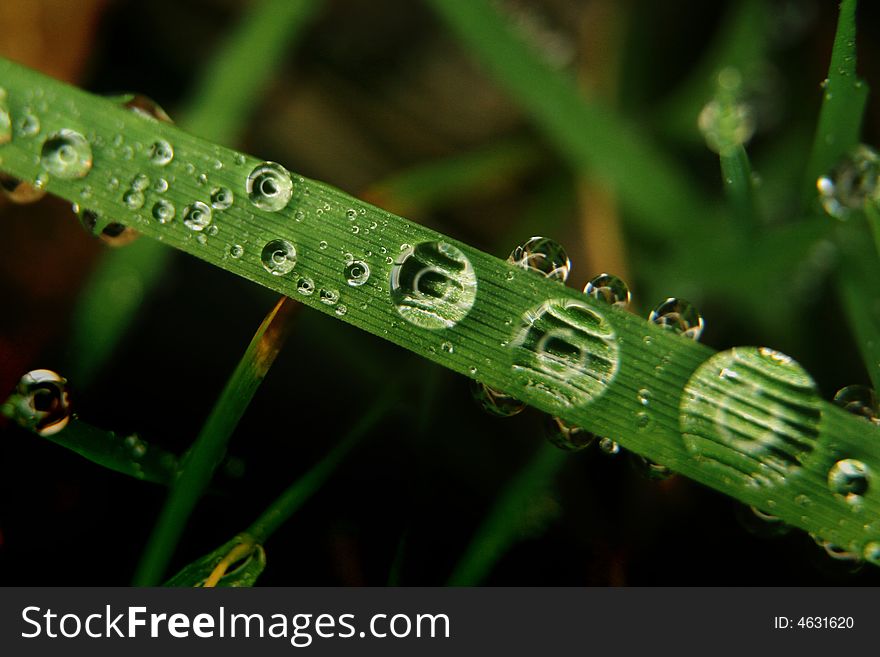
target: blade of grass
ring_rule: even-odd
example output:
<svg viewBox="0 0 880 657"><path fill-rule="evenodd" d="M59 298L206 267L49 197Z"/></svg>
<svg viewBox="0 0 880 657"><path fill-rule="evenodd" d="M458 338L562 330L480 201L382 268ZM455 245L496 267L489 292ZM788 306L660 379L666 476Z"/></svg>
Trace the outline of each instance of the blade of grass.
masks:
<svg viewBox="0 0 880 657"><path fill-rule="evenodd" d="M808 438L813 456L797 464L798 474L773 491L721 474L682 439L682 422L689 420L681 408L688 385L709 385L693 374L713 354L712 350L584 294L358 200L327 185L294 174L288 203L275 212L257 206L248 195L247 178L264 162L126 111L110 102L0 59L0 75L12 116L18 121L30 108L35 93L42 94L39 137L17 130L11 141L0 146L0 169L30 183L47 172L41 153L47 136L65 128L87 134L94 158L85 178L47 177L45 189L72 202L89 186L90 203L101 216L114 216L140 232L271 289L302 299L302 303L388 340L599 435L613 435L621 446L835 543L857 549L876 538L873 525L862 523L828 486L828 470L842 452L857 456L869 469L880 471L880 440L868 439L880 430L810 393L810 410L799 417L816 431ZM411 245L461 255L470 265L455 276L467 308L445 328L432 329L406 320L399 296L388 294L395 258L412 262ZM180 220L160 224L149 212L158 197L147 189L144 209L129 207L122 199L126 192L110 184L112 179L130 181L137 175L174 177L174 184L160 197L181 210L205 197L214 186L227 186L235 195L233 206L212 215L213 230L206 235ZM549 322L554 308L574 308L608 333L574 349L587 360L573 362L554 356L548 363L564 372L545 384L535 385L545 375L542 341L533 344L536 315ZM766 439L766 427L779 427L778 407L757 402L750 411L731 410L729 414L755 442ZM277 239L296 246L296 267L285 275L272 274L264 252ZM368 262L371 277L361 286L349 286L345 272L351 256ZM174 145L174 160L161 167L148 159L149 145L161 138ZM880 514L880 487L869 487L860 507L865 515ZM112 138L121 132L140 147L138 158L127 159ZM594 371L593 349L611 349L610 370ZM570 385L595 381L596 393L571 397ZM766 394L784 394L784 384L768 381ZM639 390L651 391L649 409L639 402ZM812 500L807 513L797 501L803 495ZM752 358L771 358L765 353L743 349ZM300 279L310 278L315 287L300 287ZM734 450L747 463L755 459ZM583 327L572 333L586 339Z"/></svg>
<svg viewBox="0 0 880 657"><path fill-rule="evenodd" d="M214 470L225 450L227 442L280 350L291 326L290 320L298 304L287 298L282 298L264 320L214 406L199 435L181 464L179 476L173 485L135 574L134 583L139 586L150 586L160 582L189 516L208 485Z"/></svg>
<svg viewBox="0 0 880 657"><path fill-rule="evenodd" d="M184 110L182 125L207 139L231 144L237 142L248 117L259 102L266 87L284 61L283 53L294 45L321 5L321 0L262 0L248 12L204 71L201 84ZM143 298L147 297L159 282L174 252L154 240L139 240L123 249L111 249L102 258L83 289L71 325L70 372L81 387L87 387L111 355L131 324Z"/></svg>
<svg viewBox="0 0 880 657"><path fill-rule="evenodd" d="M724 190L738 220L738 225L746 231L753 233L760 227L760 217L756 206L754 194L752 170L746 150L741 144L728 149L723 150L719 155Z"/></svg>
<svg viewBox="0 0 880 657"><path fill-rule="evenodd" d="M538 127L575 169L589 172L613 188L638 227L649 234L668 236L685 232L690 224L705 214L708 203L701 190L691 183L687 174L666 154L657 148L646 134L595 100L586 100L568 76L546 64L511 32L502 16L485 0L427 0L434 10L530 115Z"/></svg>
<svg viewBox="0 0 880 657"><path fill-rule="evenodd" d="M446 585L451 586L473 586L481 583L501 556L522 536L526 508L532 499L549 487L562 467L568 461L567 454L548 444L543 444L525 468L511 480L491 509L462 555Z"/></svg>
<svg viewBox="0 0 880 657"><path fill-rule="evenodd" d="M831 169L846 152L858 143L863 115L868 95L868 86L856 75L856 14L857 0L843 0L840 5L840 12L827 77L823 85L823 100L811 152L805 172L804 195L807 202L816 205L816 182L819 177Z"/></svg>

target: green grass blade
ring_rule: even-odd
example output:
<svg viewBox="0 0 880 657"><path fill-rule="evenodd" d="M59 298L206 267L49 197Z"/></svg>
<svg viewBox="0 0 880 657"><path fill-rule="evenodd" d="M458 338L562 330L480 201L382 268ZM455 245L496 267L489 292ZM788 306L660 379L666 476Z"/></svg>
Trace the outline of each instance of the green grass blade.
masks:
<svg viewBox="0 0 880 657"><path fill-rule="evenodd" d="M695 187L677 163L653 144L650 138L635 126L595 100L586 100L568 76L546 64L511 32L502 16L485 0L429 0L429 3L450 28L484 64L492 75L531 116L535 124L575 169L588 172L612 187L640 229L652 234L681 233L703 215L708 203L700 189Z"/></svg>
<svg viewBox="0 0 880 657"><path fill-rule="evenodd" d="M148 543L134 578L135 585L145 586L154 585L161 580L188 518L210 481L214 469L224 454L227 442L281 348L290 326L290 319L297 303L285 298L280 301L264 320L217 401L198 437L184 459L178 477L173 486Z"/></svg>
<svg viewBox="0 0 880 657"><path fill-rule="evenodd" d="M880 390L880 264L875 253L868 247L863 230L840 230L838 243L842 245L842 254L837 283L844 309L870 379L875 390Z"/></svg>
<svg viewBox="0 0 880 657"><path fill-rule="evenodd" d="M823 99L813 144L806 171L805 198L815 204L817 179L832 168L845 153L859 142L861 125L868 94L868 86L856 75L856 14L857 0L843 0L840 5L840 11L827 78L823 85Z"/></svg>
<svg viewBox="0 0 880 657"><path fill-rule="evenodd" d="M741 227L752 232L760 226L760 219L755 201L752 172L748 156L744 147L740 145L719 153L723 185L726 194Z"/></svg>
<svg viewBox="0 0 880 657"><path fill-rule="evenodd" d="M260 100L267 84L284 60L283 54L300 36L321 5L321 0L261 0L245 17L208 66L202 77L202 83L183 112L182 125L207 139L230 144L237 141L248 117ZM132 322L142 300L155 288L174 252L151 240L140 240L122 250L112 249L101 258L83 290L75 311L72 324L70 373L83 388L90 383L113 352Z"/></svg>
<svg viewBox="0 0 880 657"><path fill-rule="evenodd" d="M447 583L451 586L471 586L480 584L491 571L492 567L509 548L528 531L524 527L528 507L535 497L545 492L568 459L565 453L550 445L542 445L535 456L526 466L505 488L461 557Z"/></svg>
<svg viewBox="0 0 880 657"><path fill-rule="evenodd" d="M237 536L215 550L191 563L162 585L168 587L252 587L266 566L266 556L261 546L255 544L247 537Z"/></svg>
<svg viewBox="0 0 880 657"><path fill-rule="evenodd" d="M876 525L862 519L880 516L880 486L869 486L856 511L829 488L828 473L838 458L859 458L872 472L880 472L880 430L819 398L805 372L771 354L743 348L720 356L737 360L734 370L745 384L718 385L726 376L711 376L714 351L600 301L356 199L333 187L293 174L290 200L276 212L257 206L249 196L246 180L264 162L125 111L112 103L0 59L0 77L15 124L31 109L36 93L46 102L39 110L40 135L17 130L10 142L0 145L1 170L31 182L39 176L47 191L74 202L88 186L91 206L102 216L113 216L146 235L376 335L597 434L614 437L622 446L838 545L858 551L878 538ZM45 175L53 161L40 155L47 137L64 128L81 132L90 142L94 163L82 179ZM232 206L212 214L213 231L193 230L181 219L188 205L207 202L214 186L226 186L236 197ZM171 185L162 195L148 189L142 209L125 204L126 186L138 175L167 177ZM437 291L441 304L416 285L416 274L431 273L441 263L448 273L428 278L448 290L458 305ZM283 260L294 268L278 275L271 273L276 239L295 245L296 257ZM163 166L151 162L148 152L157 138L173 144L175 159ZM346 268L354 257L370 267L370 277L360 285L349 285ZM152 217L152 207L162 199L178 208L177 219L163 224ZM775 467L791 468L790 473L765 485L751 479ZM693 404L722 414L693 427ZM771 456L791 440L800 447L780 465ZM127 160L113 140L122 133L137 155ZM405 270L401 293L389 294L393 271ZM421 299L437 312L413 315ZM701 437L697 442L682 434L685 428ZM718 459L731 459L730 472ZM124 182L119 188L111 184L112 177Z"/></svg>

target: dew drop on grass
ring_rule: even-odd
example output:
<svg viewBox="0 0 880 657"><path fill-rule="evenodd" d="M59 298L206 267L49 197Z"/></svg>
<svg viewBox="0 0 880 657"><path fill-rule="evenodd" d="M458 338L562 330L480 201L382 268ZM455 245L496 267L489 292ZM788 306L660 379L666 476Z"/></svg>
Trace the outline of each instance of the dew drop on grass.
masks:
<svg viewBox="0 0 880 657"><path fill-rule="evenodd" d="M535 236L515 248L508 258L508 262L520 268L535 271L542 274L547 278L564 282L568 279L571 267L571 263L565 250L560 244L549 238Z"/></svg>
<svg viewBox="0 0 880 657"><path fill-rule="evenodd" d="M556 447L565 451L574 452L584 450L595 442L596 436L590 432L580 427L568 423L560 418L547 415L543 418L545 432L546 436L550 443Z"/></svg>
<svg viewBox="0 0 880 657"><path fill-rule="evenodd" d="M509 417L520 413L526 406L526 404L502 392L496 390L478 381L471 381L471 390L473 397L487 413L500 417Z"/></svg>
<svg viewBox="0 0 880 657"><path fill-rule="evenodd" d="M18 123L18 129L20 134L25 137L32 137L38 135L41 129L40 119L27 108Z"/></svg>
<svg viewBox="0 0 880 657"><path fill-rule="evenodd" d="M172 221L176 213L175 206L170 202L166 200L159 200L153 205L152 212L152 217L162 224L166 224Z"/></svg>
<svg viewBox="0 0 880 657"><path fill-rule="evenodd" d="M92 149L85 137L79 133L68 129L63 129L48 137L42 146L40 158L41 166L51 175L60 179L70 180L83 178L90 172L93 162Z"/></svg>
<svg viewBox="0 0 880 657"><path fill-rule="evenodd" d="M450 328L462 320L472 308L477 293L477 280L471 263L458 247L445 242L426 242L402 250L391 268L390 287L391 299L398 313L407 321L422 328L434 330Z"/></svg>
<svg viewBox="0 0 880 657"><path fill-rule="evenodd" d="M183 213L183 223L190 229L197 232L201 232L211 224L212 218L212 210L208 205L200 201L196 201L186 207Z"/></svg>
<svg viewBox="0 0 880 657"><path fill-rule="evenodd" d="M863 144L855 147L829 172L816 180L819 199L824 209L830 216L842 220L847 220L862 210L866 203L880 204L880 157L875 150Z"/></svg>
<svg viewBox="0 0 880 657"><path fill-rule="evenodd" d="M309 296L313 294L315 289L315 283L311 278L307 277L301 277L297 282L297 292L304 296Z"/></svg>
<svg viewBox="0 0 880 657"><path fill-rule="evenodd" d="M619 367L619 348L614 329L603 315L585 303L570 299L558 299L548 301L524 314L509 344L512 357L512 369L516 383L557 408L578 407L590 403L603 394L615 377Z"/></svg>
<svg viewBox="0 0 880 657"><path fill-rule="evenodd" d="M241 258L244 252L244 248L238 244L234 244L230 246L229 253L232 258L237 259Z"/></svg>
<svg viewBox="0 0 880 657"><path fill-rule="evenodd" d="M210 198L212 207L216 210L225 210L232 206L234 198L233 192L229 189L225 187L217 187L213 189Z"/></svg>
<svg viewBox="0 0 880 657"><path fill-rule="evenodd" d="M686 450L703 466L728 479L734 479L752 488L779 486L802 471L804 463L813 454L818 437L821 417L821 401L813 381L803 368L787 356L768 348L740 347L713 355L695 371L685 387L680 408L680 425Z"/></svg>
<svg viewBox="0 0 880 657"><path fill-rule="evenodd" d="M354 260L345 266L344 273L346 281L349 286L356 287L360 286L367 282L370 276L370 268L364 261Z"/></svg>
<svg viewBox="0 0 880 657"><path fill-rule="evenodd" d="M135 191L139 192L143 192L147 190L150 185L150 179L146 174L142 173L138 173L133 177L130 188Z"/></svg>
<svg viewBox="0 0 880 657"><path fill-rule="evenodd" d="M649 321L665 329L671 330L678 334L695 341L699 339L704 327L704 322L702 317L693 305L683 299L669 298L657 306L652 311L649 316Z"/></svg>
<svg viewBox="0 0 880 657"><path fill-rule="evenodd" d="M838 460L831 468L828 474L828 484L832 493L843 498L848 504L859 505L862 501L870 486L870 470L862 461L850 458Z"/></svg>
<svg viewBox="0 0 880 657"><path fill-rule="evenodd" d="M133 189L128 189L123 196L123 201L126 206L127 207L132 210L136 210L142 208L145 202L145 198L143 193Z"/></svg>
<svg viewBox="0 0 880 657"><path fill-rule="evenodd" d="M631 453L630 461L638 472L643 476L649 479L656 480L667 480L675 474L671 469L666 466L651 460L639 454Z"/></svg>
<svg viewBox="0 0 880 657"><path fill-rule="evenodd" d="M869 563L876 565L880 565L880 541L870 541L863 547L863 559Z"/></svg>
<svg viewBox="0 0 880 657"><path fill-rule="evenodd" d="M269 241L263 248L261 254L261 261L264 268L270 273L277 276L286 274L293 270L296 264L296 250L293 244L286 240L280 239Z"/></svg>
<svg viewBox="0 0 880 657"><path fill-rule="evenodd" d="M319 297L320 301L326 305L335 305L339 300L339 292L332 289L322 288L319 292Z"/></svg>
<svg viewBox="0 0 880 657"><path fill-rule="evenodd" d="M157 121L167 123L173 123L173 121L160 105L145 95L139 94L124 94L115 98L121 103L123 107L141 116Z"/></svg>
<svg viewBox="0 0 880 657"><path fill-rule="evenodd" d="M158 193L164 193L169 189L169 185L168 181L164 178L158 178L154 183L153 190Z"/></svg>
<svg viewBox="0 0 880 657"><path fill-rule="evenodd" d="M51 370L40 369L29 372L22 377L17 386L12 419L22 426L44 436L54 435L66 427L70 419L72 411L69 398L69 393L66 379Z"/></svg>
<svg viewBox="0 0 880 657"><path fill-rule="evenodd" d="M346 306L342 304L340 304L336 307L335 311L336 315L340 316L344 316L347 312L348 310Z"/></svg>
<svg viewBox="0 0 880 657"><path fill-rule="evenodd" d="M21 204L27 204L35 202L43 198L47 192L43 189L40 189L29 183L22 181L7 174L0 172L0 189L7 198L14 203Z"/></svg>
<svg viewBox="0 0 880 657"><path fill-rule="evenodd" d="M272 162L266 162L254 168L248 176L246 182L246 191L252 204L261 209L271 211L278 211L285 207L292 197L293 185L289 172L282 165Z"/></svg>
<svg viewBox="0 0 880 657"><path fill-rule="evenodd" d="M863 385L850 385L841 389L835 394L833 402L845 410L869 421L875 424L880 424L880 404L874 389Z"/></svg>
<svg viewBox="0 0 880 657"><path fill-rule="evenodd" d="M609 455L616 455L620 453L621 449L619 444L613 440L607 437L603 438L599 441L599 447L602 452Z"/></svg>
<svg viewBox="0 0 880 657"><path fill-rule="evenodd" d="M165 166L173 160L174 152L172 145L167 141L163 139L157 139L151 146L149 152L150 161L157 166Z"/></svg>
<svg viewBox="0 0 880 657"><path fill-rule="evenodd" d="M628 287L624 281L618 277L607 273L603 273L595 277L588 282L584 288L584 293L614 306L625 308L630 304L631 298L631 293Z"/></svg>
<svg viewBox="0 0 880 657"><path fill-rule="evenodd" d="M139 237L139 233L135 230L117 222L111 222L105 226L98 236L103 242L113 247L120 247L129 244Z"/></svg>

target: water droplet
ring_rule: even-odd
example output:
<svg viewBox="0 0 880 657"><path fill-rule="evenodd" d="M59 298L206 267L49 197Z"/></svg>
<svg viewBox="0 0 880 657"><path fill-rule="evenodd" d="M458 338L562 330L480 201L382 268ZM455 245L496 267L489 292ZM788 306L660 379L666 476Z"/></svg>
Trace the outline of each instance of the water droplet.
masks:
<svg viewBox="0 0 880 657"><path fill-rule="evenodd" d="M350 221L354 221L357 217L358 214L356 210L352 208L351 208L346 211L346 215L347 217Z"/></svg>
<svg viewBox="0 0 880 657"><path fill-rule="evenodd" d="M354 260L345 267L344 274L347 282L349 286L356 287L360 286L367 282L370 276L370 268L365 262Z"/></svg>
<svg viewBox="0 0 880 657"><path fill-rule="evenodd" d="M547 439L556 447L565 451L573 452L580 451L590 446L595 441L596 436L583 428L569 424L560 418L546 415L544 417L544 426Z"/></svg>
<svg viewBox="0 0 880 657"><path fill-rule="evenodd" d="M282 166L273 162L266 162L253 169L247 178L246 185L246 190L252 203L257 207L264 210L277 211L285 207L292 197L293 185L288 171Z"/></svg>
<svg viewBox="0 0 880 657"><path fill-rule="evenodd" d="M92 168L93 161L92 150L87 140L80 133L67 129L62 129L46 139L42 146L40 160L41 166L53 176L67 180L84 178Z"/></svg>
<svg viewBox="0 0 880 657"><path fill-rule="evenodd" d="M731 98L729 94L725 94L723 98L716 98L708 102L703 108L698 117L698 126L709 148L716 153L723 154L749 141L755 132L755 119L750 105Z"/></svg>
<svg viewBox="0 0 880 657"><path fill-rule="evenodd" d="M140 94L125 94L114 98L125 108L141 116L158 121L166 123L174 123L161 106L147 96Z"/></svg>
<svg viewBox="0 0 880 657"><path fill-rule="evenodd" d="M876 204L880 203L880 156L871 148L865 145L860 145L851 150L829 173L817 179L817 187L821 204L827 213L837 219L846 220L863 209L867 201Z"/></svg>
<svg viewBox="0 0 880 657"><path fill-rule="evenodd" d="M669 298L657 306L649 315L649 321L662 327L692 340L699 340L704 328L704 322L702 317L693 305L683 299Z"/></svg>
<svg viewBox="0 0 880 657"><path fill-rule="evenodd" d="M478 381L471 381L471 391L474 398L482 407L485 411L493 415L501 417L509 417L520 413L526 406L526 404L502 392L496 390Z"/></svg>
<svg viewBox="0 0 880 657"><path fill-rule="evenodd" d="M35 202L43 198L47 192L43 189L39 189L31 184L20 180L4 173L0 172L0 189L7 198L11 201L18 204L27 204Z"/></svg>
<svg viewBox="0 0 880 657"><path fill-rule="evenodd" d="M295 221L299 222L303 221L303 220L305 216L303 211L299 210L295 211L294 216Z"/></svg>
<svg viewBox="0 0 880 657"><path fill-rule="evenodd" d="M323 240L319 242L319 249L324 250L328 247L328 243L325 241Z"/></svg>
<svg viewBox="0 0 880 657"><path fill-rule="evenodd" d="M850 385L839 390L835 395L833 400L835 404L841 407L845 410L858 416L866 419L875 424L880 424L880 407L876 393L872 388L862 385Z"/></svg>
<svg viewBox="0 0 880 657"><path fill-rule="evenodd" d="M796 362L784 355L766 348L740 347L713 355L696 370L686 385L680 409L680 424L685 445L693 457L704 466L729 479L734 478L751 487L770 487L784 484L786 479L799 473L804 463L813 453L819 433L821 402L812 379Z"/></svg>
<svg viewBox="0 0 880 657"><path fill-rule="evenodd" d="M230 248L229 253L232 258L236 259L241 258L244 252L244 248L238 244L233 244Z"/></svg>
<svg viewBox="0 0 880 657"><path fill-rule="evenodd" d="M848 458L837 461L830 469L828 475L828 484L832 493L842 497L848 503L852 505L859 505L863 500L863 496L867 493L870 483L870 470L861 460Z"/></svg>
<svg viewBox="0 0 880 657"><path fill-rule="evenodd" d="M298 280L297 285L297 292L302 295L309 296L313 294L315 287L314 281L310 278L306 277L303 277Z"/></svg>
<svg viewBox="0 0 880 657"><path fill-rule="evenodd" d="M864 546L863 555L864 560L875 565L880 565L880 541L870 541Z"/></svg>
<svg viewBox="0 0 880 657"><path fill-rule="evenodd" d="M623 280L616 276L604 273L595 277L587 283L584 289L584 293L598 299L617 307L626 308L629 304L631 300L631 294L629 288Z"/></svg>
<svg viewBox="0 0 880 657"><path fill-rule="evenodd" d="M55 435L66 427L70 419L72 410L70 404L67 380L50 370L39 369L28 372L20 379L13 399L13 412L12 419L18 424L43 436Z"/></svg>
<svg viewBox="0 0 880 657"><path fill-rule="evenodd" d="M150 179L146 174L142 173L137 173L133 178L131 184L131 189L135 191L142 192L147 190L150 184Z"/></svg>
<svg viewBox="0 0 880 657"><path fill-rule="evenodd" d="M234 196L231 190L225 187L215 187L211 194L211 204L214 209L223 211L228 208L233 204Z"/></svg>
<svg viewBox="0 0 880 657"><path fill-rule="evenodd" d="M158 193L163 193L167 191L169 187L169 184L167 180L163 178L158 178L155 182L153 186L153 190Z"/></svg>
<svg viewBox="0 0 880 657"><path fill-rule="evenodd" d="M521 268L538 272L550 279L565 282L569 276L571 264L566 252L563 247L552 239L537 236L531 238L523 244L515 248L511 253L508 259L509 262Z"/></svg>
<svg viewBox="0 0 880 657"><path fill-rule="evenodd" d="M321 302L327 305L332 305L336 304L339 300L339 292L335 290L322 288L319 292L319 297Z"/></svg>
<svg viewBox="0 0 880 657"><path fill-rule="evenodd" d="M671 478L675 474L671 469L666 466L651 460L641 455L636 454L632 454L631 462L639 473L649 479L656 480L665 480Z"/></svg>
<svg viewBox="0 0 880 657"><path fill-rule="evenodd" d="M613 328L601 314L586 304L572 299L548 300L537 308L526 312L516 333L510 344L513 371L519 384L531 393L558 407L584 406L602 395L617 373L619 364L619 348Z"/></svg>
<svg viewBox="0 0 880 657"><path fill-rule="evenodd" d="M637 399L640 404L645 407L649 406L650 402L651 393L647 388L643 388L638 391L637 395Z"/></svg>
<svg viewBox="0 0 880 657"><path fill-rule="evenodd" d="M200 201L196 201L185 208L183 215L183 223L192 230L198 232L202 231L210 225L212 220L212 210L208 205Z"/></svg>
<svg viewBox="0 0 880 657"><path fill-rule="evenodd" d="M106 225L98 236L103 242L113 247L120 247L129 244L139 237L138 232L118 222L111 222Z"/></svg>
<svg viewBox="0 0 880 657"><path fill-rule="evenodd" d="M477 280L470 261L457 247L445 242L426 242L403 250L395 261L391 271L390 291L392 300L399 314L409 322L422 328L434 330L449 328L462 321L473 305L477 289Z"/></svg>
<svg viewBox="0 0 880 657"><path fill-rule="evenodd" d="M454 346L452 343L448 342L444 342L442 343L441 344L441 350L445 352L450 354L454 352Z"/></svg>
<svg viewBox="0 0 880 657"><path fill-rule="evenodd" d="M175 217L176 210L173 204L165 200L159 200L153 205L152 212L153 217L162 224L167 224Z"/></svg>
<svg viewBox="0 0 880 657"><path fill-rule="evenodd" d="M165 166L171 162L174 156L174 151L172 145L167 141L163 139L159 139L152 144L149 151L149 157L151 162L158 166Z"/></svg>
<svg viewBox="0 0 880 657"><path fill-rule="evenodd" d="M206 173L202 173L197 177L196 181L199 186L203 186L207 184L208 180Z"/></svg>
<svg viewBox="0 0 880 657"><path fill-rule="evenodd" d="M296 250L293 244L285 240L279 239L268 242L264 247L261 254L261 261L265 269L270 273L278 276L286 274L293 270L296 264Z"/></svg>
<svg viewBox="0 0 880 657"><path fill-rule="evenodd" d="M20 134L25 137L31 137L39 134L41 127L40 120L36 115L32 114L30 110L26 109L24 114L18 123L19 131Z"/></svg>
<svg viewBox="0 0 880 657"><path fill-rule="evenodd" d="M600 450L606 454L611 455L617 455L621 450L620 445L612 439L606 437L601 439L599 443Z"/></svg>
<svg viewBox="0 0 880 657"><path fill-rule="evenodd" d="M123 202L129 209L134 210L140 209L144 205L145 199L144 195L142 192L131 189L126 191L123 197Z"/></svg>
<svg viewBox="0 0 880 657"><path fill-rule="evenodd" d="M336 308L335 312L338 316L342 316L346 314L347 312L347 308L344 304L339 304Z"/></svg>

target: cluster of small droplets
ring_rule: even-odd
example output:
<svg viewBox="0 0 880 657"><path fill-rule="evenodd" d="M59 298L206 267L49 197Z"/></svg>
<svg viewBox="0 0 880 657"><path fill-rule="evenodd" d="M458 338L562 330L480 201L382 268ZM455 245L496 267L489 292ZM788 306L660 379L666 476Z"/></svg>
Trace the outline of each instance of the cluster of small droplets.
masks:
<svg viewBox="0 0 880 657"><path fill-rule="evenodd" d="M13 395L1 407L3 413L21 426L42 436L50 436L62 431L68 424L72 413L67 380L51 370L39 369L28 372L21 378Z"/></svg>
<svg viewBox="0 0 880 657"><path fill-rule="evenodd" d="M817 179L817 188L820 202L827 214L837 219L847 220L864 210L867 206L880 207L880 155L873 149L863 144L857 146L843 157L839 163L829 172Z"/></svg>
<svg viewBox="0 0 880 657"><path fill-rule="evenodd" d="M828 472L828 485L832 493L852 507L860 508L870 487L872 474L868 466L860 459L847 457L837 459ZM834 397L834 403L849 412L875 425L880 424L880 407L876 393L872 388L862 385L850 385L839 390Z"/></svg>

